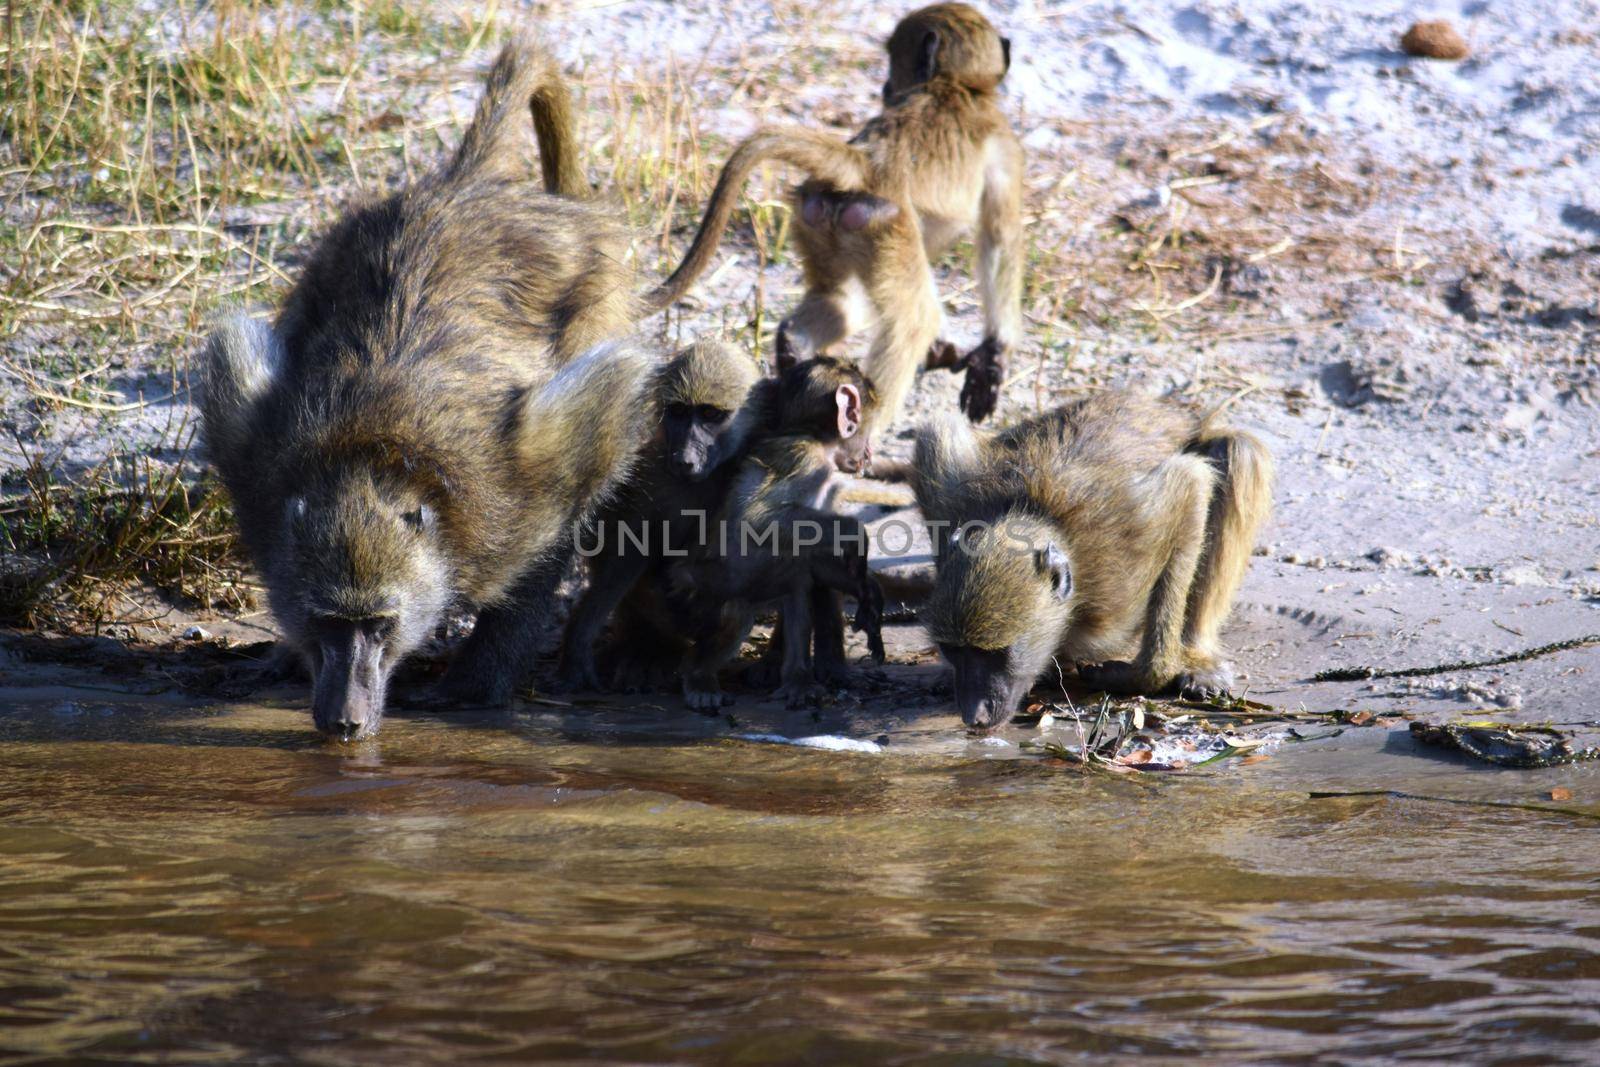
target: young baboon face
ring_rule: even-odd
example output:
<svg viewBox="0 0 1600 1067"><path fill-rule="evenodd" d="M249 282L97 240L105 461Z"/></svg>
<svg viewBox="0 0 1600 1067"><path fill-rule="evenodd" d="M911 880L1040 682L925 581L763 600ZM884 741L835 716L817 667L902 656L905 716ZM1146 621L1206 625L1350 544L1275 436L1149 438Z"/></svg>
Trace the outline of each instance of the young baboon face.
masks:
<svg viewBox="0 0 1600 1067"><path fill-rule="evenodd" d="M666 463L669 473L688 482L700 482L741 453L752 431L763 416L759 403L751 403L760 378L754 362L733 346L717 340L701 339L686 347L662 368L656 389L661 407L661 429Z"/></svg>
<svg viewBox="0 0 1600 1067"><path fill-rule="evenodd" d="M1047 539L1049 534L1037 520L1012 516L992 526L953 532L944 549L935 588L920 616L954 672L956 704L966 726L979 730L993 730L1008 723L1034 682L1048 666L1071 617L1072 571L1064 553Z"/></svg>
<svg viewBox="0 0 1600 1067"><path fill-rule="evenodd" d="M668 466L675 475L689 481L701 481L725 462L736 452L744 435L735 431L733 409L708 404L692 405L673 402L665 407L663 422Z"/></svg>
<svg viewBox="0 0 1600 1067"><path fill-rule="evenodd" d="M388 679L397 663L431 634L449 601L449 580L433 509L423 502L387 491L363 475L343 479L343 484L317 487L286 501L281 555L274 568L292 579L271 583L274 610L290 641L302 652L313 674L312 706L315 725L324 733L349 742L375 733L383 712Z"/></svg>
<svg viewBox="0 0 1600 1067"><path fill-rule="evenodd" d="M870 468L872 456L870 436L863 428L876 407L877 395L874 383L849 361L823 356L797 363L785 370L777 386L780 398L778 416L780 432L805 434L830 447L830 457L837 470L854 475Z"/></svg>

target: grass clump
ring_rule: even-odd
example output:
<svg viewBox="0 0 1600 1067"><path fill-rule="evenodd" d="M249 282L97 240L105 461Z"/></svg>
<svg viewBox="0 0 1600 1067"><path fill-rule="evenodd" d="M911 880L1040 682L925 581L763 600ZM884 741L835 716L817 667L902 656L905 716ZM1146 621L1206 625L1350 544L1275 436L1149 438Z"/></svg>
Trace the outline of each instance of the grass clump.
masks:
<svg viewBox="0 0 1600 1067"><path fill-rule="evenodd" d="M34 452L25 467L8 473L0 503L0 625L95 631L111 620L130 621L142 611L140 591L154 591L171 600L202 608L241 611L251 606L253 597L226 496L209 478L190 485L181 475L182 466L162 463L148 456L113 459L67 481L60 477L56 468Z"/></svg>

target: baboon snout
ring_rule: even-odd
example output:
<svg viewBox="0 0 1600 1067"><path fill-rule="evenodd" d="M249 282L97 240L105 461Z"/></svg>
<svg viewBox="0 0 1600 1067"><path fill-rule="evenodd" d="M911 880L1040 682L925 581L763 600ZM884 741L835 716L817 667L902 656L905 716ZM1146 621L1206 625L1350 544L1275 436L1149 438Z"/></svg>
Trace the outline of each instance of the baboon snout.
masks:
<svg viewBox="0 0 1600 1067"><path fill-rule="evenodd" d="M318 730L342 742L361 740L375 733L382 718L386 689L387 673L382 642L363 623L339 627L319 641L316 656L312 700L313 719Z"/></svg>
<svg viewBox="0 0 1600 1067"><path fill-rule="evenodd" d="M991 697L986 697L971 702L963 706L962 711L963 720L966 725L978 729L991 729L1001 725L1010 718L1009 713L999 701Z"/></svg>

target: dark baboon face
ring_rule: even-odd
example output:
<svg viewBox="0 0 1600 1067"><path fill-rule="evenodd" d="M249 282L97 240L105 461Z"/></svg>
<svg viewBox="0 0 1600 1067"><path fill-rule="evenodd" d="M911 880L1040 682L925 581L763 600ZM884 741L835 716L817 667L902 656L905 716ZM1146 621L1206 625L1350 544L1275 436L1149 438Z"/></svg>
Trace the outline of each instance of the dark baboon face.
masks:
<svg viewBox="0 0 1600 1067"><path fill-rule="evenodd" d="M1064 552L1044 539L1034 520L1025 519L985 530L952 534L942 554L935 588L922 609L922 618L954 672L956 707L967 727L988 732L1008 723L1036 680L1048 669L1069 619L1073 577Z"/></svg>
<svg viewBox="0 0 1600 1067"><path fill-rule="evenodd" d="M689 481L702 481L738 451L743 435L738 429L731 410L711 405L693 405L674 403L666 407L663 420L668 465L673 475Z"/></svg>
<svg viewBox="0 0 1600 1067"><path fill-rule="evenodd" d="M394 499L363 477L293 498L286 503L281 554L275 569L285 578L271 584L274 609L290 640L298 646L313 674L312 711L317 729L344 742L372 736L381 722L388 680L398 662L432 633L449 601L447 569L438 545L437 521L431 508L414 500Z"/></svg>
<svg viewBox="0 0 1600 1067"><path fill-rule="evenodd" d="M969 727L980 730L995 729L1009 722L1032 680L1022 681L1011 668L1011 649L989 650L961 645L940 644L940 650L953 669L956 706L964 723Z"/></svg>

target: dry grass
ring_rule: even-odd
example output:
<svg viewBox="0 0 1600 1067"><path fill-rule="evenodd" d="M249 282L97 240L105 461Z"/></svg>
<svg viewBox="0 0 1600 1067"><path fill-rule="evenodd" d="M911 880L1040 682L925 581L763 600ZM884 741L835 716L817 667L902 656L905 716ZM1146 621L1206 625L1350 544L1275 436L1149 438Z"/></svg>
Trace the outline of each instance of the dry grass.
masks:
<svg viewBox="0 0 1600 1067"><path fill-rule="evenodd" d="M188 362L211 316L223 305L269 306L280 297L310 241L348 198L377 193L421 172L454 144L475 100L480 72L511 17L497 6L313 0L62 1L8 6L0 116L0 428L0 547L32 559L0 586L0 619L90 622L128 612L114 589L148 582L204 603L236 603L243 587L224 506L203 482L171 415L188 409ZM1285 121L1127 137L1118 153L1079 151L1108 140L1107 130L1061 126L1064 147L1030 161L1027 311L1033 333L1018 365L1034 367L1036 404L1096 380L1070 378L1077 346L1194 338L1273 326L1238 293L1241 271L1312 263L1404 282L1425 266L1402 239L1349 225L1370 187L1317 161ZM681 56L652 77L594 66L574 78L589 172L638 227L645 276L670 268L729 148L729 131L708 126L708 114L853 128L872 109L879 61L869 44L822 28L827 10L778 2L772 18L806 46L726 59ZM787 176L774 171L753 181L722 255L689 308L655 321L666 336L717 324L751 347L764 350L797 277L785 258L789 213L781 194ZM977 290L965 267L943 272L942 288L955 321L972 320ZM1193 387L1237 393L1241 379L1218 372ZM1127 208L1136 191L1165 188L1153 209Z"/></svg>

